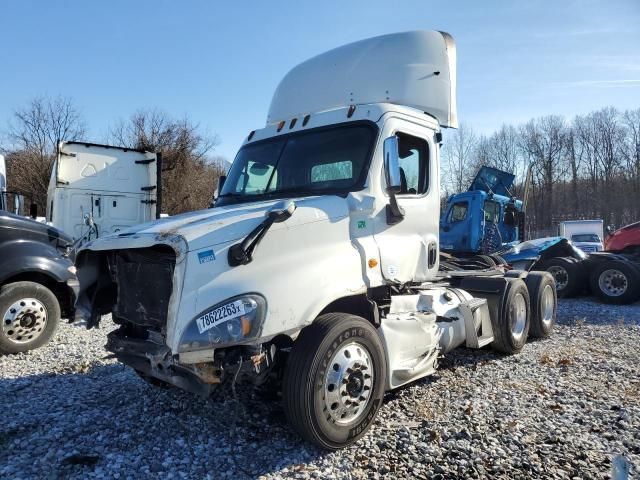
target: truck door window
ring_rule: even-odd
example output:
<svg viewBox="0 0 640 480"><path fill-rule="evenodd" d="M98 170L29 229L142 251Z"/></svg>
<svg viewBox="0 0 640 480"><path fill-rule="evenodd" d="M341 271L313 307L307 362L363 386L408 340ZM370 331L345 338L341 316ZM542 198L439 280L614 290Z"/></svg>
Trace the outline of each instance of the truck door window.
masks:
<svg viewBox="0 0 640 480"><path fill-rule="evenodd" d="M449 218L449 222L456 222L464 220L466 218L468 209L468 202L464 201L465 202L458 202L454 203L451 209Z"/></svg>
<svg viewBox="0 0 640 480"><path fill-rule="evenodd" d="M427 191L429 183L428 173L429 169L428 148L428 143L423 139L402 133L397 133L399 149L401 176L401 195L422 194Z"/></svg>
<svg viewBox="0 0 640 480"><path fill-rule="evenodd" d="M486 200L484 204L484 216L485 220L494 223L498 223L500 215L500 206L496 201Z"/></svg>

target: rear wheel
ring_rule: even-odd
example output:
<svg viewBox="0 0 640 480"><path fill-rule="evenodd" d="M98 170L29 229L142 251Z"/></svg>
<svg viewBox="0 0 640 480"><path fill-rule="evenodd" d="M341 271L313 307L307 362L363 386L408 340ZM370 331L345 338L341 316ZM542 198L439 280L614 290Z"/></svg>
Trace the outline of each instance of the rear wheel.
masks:
<svg viewBox="0 0 640 480"><path fill-rule="evenodd" d="M491 345L493 349L505 353L512 354L519 353L525 345L529 331L530 325L530 302L528 290L523 280L515 278L506 278L507 282L506 289L501 307L498 309L494 302L493 309L490 303L494 340Z"/></svg>
<svg viewBox="0 0 640 480"><path fill-rule="evenodd" d="M283 385L283 396L285 413L292 426L304 439L324 449L335 450L354 443L366 432L373 422L382 401L386 380L386 365L381 342L374 327L363 318L343 313L331 313L320 316L314 323L303 330L294 345L286 366Z"/></svg>
<svg viewBox="0 0 640 480"><path fill-rule="evenodd" d="M0 290L0 318L2 322L2 327L0 331L0 353L16 353L23 352L40 347L48 342L54 334L59 322L61 314L59 304L53 293L43 285L34 282L22 281L5 285Z"/></svg>
<svg viewBox="0 0 640 480"><path fill-rule="evenodd" d="M640 295L640 272L633 265L627 264L621 261L601 261L593 269L590 276L590 283L592 292L603 302L613 304L626 304L631 303L639 299Z"/></svg>
<svg viewBox="0 0 640 480"><path fill-rule="evenodd" d="M585 287L586 281L584 270L581 265L572 258L566 257L556 257L545 261L535 269L549 272L554 278L556 286L557 297L568 297L576 295Z"/></svg>
<svg viewBox="0 0 640 480"><path fill-rule="evenodd" d="M531 321L529 335L536 338L544 338L549 336L556 322L557 298L553 275L547 272L530 272L526 277L525 282L529 291L531 311Z"/></svg>

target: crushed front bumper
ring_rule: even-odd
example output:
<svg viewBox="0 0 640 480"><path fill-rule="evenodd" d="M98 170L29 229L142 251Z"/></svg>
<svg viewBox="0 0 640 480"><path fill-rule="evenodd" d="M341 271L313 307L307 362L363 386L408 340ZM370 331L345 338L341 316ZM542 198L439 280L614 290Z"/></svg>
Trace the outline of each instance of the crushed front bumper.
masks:
<svg viewBox="0 0 640 480"><path fill-rule="evenodd" d="M212 351L208 359L198 363L179 363L179 355L173 355L170 349L163 343L161 335L150 332L149 338L143 339L130 336L119 329L109 333L106 348L121 362L133 368L144 376L148 376L202 396L209 396L219 385L228 380L244 383L260 384L265 381L273 365L275 345L265 350L260 346L245 346L233 347Z"/></svg>

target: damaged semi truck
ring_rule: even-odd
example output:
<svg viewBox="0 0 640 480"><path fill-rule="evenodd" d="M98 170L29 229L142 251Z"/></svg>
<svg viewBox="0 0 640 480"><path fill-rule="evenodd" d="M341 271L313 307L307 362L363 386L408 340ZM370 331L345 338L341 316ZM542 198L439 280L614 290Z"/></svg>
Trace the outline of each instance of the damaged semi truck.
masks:
<svg viewBox="0 0 640 480"><path fill-rule="evenodd" d="M472 348L488 346L510 355L520 352L529 336L546 337L553 329L557 305L553 278L547 273L502 272L494 269L465 270L463 262L441 268L439 255L440 147L442 127L457 127L455 91L455 45L450 35L432 30L385 35L337 48L298 65L284 77L273 96L266 127L249 133L219 191L214 208L149 223L87 243L78 253L77 266L81 286L76 315L96 327L102 315L111 313L118 328L109 334L107 349L152 382L165 382L205 396L224 382L260 383L281 375L284 407L289 422L305 439L327 450L352 444L370 428L385 392L435 372L440 355L462 345Z"/></svg>

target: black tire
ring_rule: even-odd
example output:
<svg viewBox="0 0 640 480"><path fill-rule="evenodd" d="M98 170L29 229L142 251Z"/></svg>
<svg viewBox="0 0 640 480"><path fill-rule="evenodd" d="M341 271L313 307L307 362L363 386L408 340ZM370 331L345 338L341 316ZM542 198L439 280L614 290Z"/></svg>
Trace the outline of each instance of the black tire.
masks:
<svg viewBox="0 0 640 480"><path fill-rule="evenodd" d="M590 284L591 290L603 303L623 305L631 303L640 299L640 269L635 268L633 265L617 260L605 260L597 263L593 268L590 275Z"/></svg>
<svg viewBox="0 0 640 480"><path fill-rule="evenodd" d="M530 272L525 279L530 298L531 316L529 336L536 338L545 338L550 335L556 322L557 310L557 295L553 276L547 272Z"/></svg>
<svg viewBox="0 0 640 480"><path fill-rule="evenodd" d="M581 292L586 287L587 279L584 269L580 263L569 257L555 257L544 261L533 269L537 271L547 271L553 275L556 285L557 296L561 298L566 298L574 296Z"/></svg>
<svg viewBox="0 0 640 480"><path fill-rule="evenodd" d="M496 265L496 266L505 265L509 265L509 263L501 256L497 254L490 254L489 257L493 260Z"/></svg>
<svg viewBox="0 0 640 480"><path fill-rule="evenodd" d="M323 449L334 450L347 446L357 441L370 427L382 402L386 384L386 363L383 346L375 329L369 322L358 316L341 313L330 313L321 316L312 324L304 329L296 341L288 358L283 381L283 399L285 413L290 424L307 441ZM342 424L332 417L342 411L343 403L358 398L346 393L346 389L353 386L352 381L370 393L365 403L350 422ZM343 370L341 366L334 362L334 356L341 355L345 348L363 348L369 359L369 366L364 369L357 363ZM328 382L335 364L339 367L335 375L347 383L338 382L337 390L335 384ZM336 408L337 402L327 405L333 395L338 396L340 403ZM374 374L366 380L367 370ZM371 382L370 386L365 385L367 381Z"/></svg>
<svg viewBox="0 0 640 480"><path fill-rule="evenodd" d="M494 336L491 346L494 350L508 354L515 354L520 352L526 343L530 326L531 312L529 294L525 282L516 278L505 278L507 282L504 297L492 299L488 301ZM515 320L523 315L523 320L517 321Z"/></svg>
<svg viewBox="0 0 640 480"><path fill-rule="evenodd" d="M55 332L60 320L61 313L59 304L55 296L46 286L33 282L21 281L1 286L0 291L0 320L2 324L0 331L0 352L10 354L23 352L41 347L51 339Z"/></svg>
<svg viewBox="0 0 640 480"><path fill-rule="evenodd" d="M497 265L493 258L489 255L475 255L469 259L471 260L471 261L479 263L483 265L486 265L486 268L493 268Z"/></svg>

